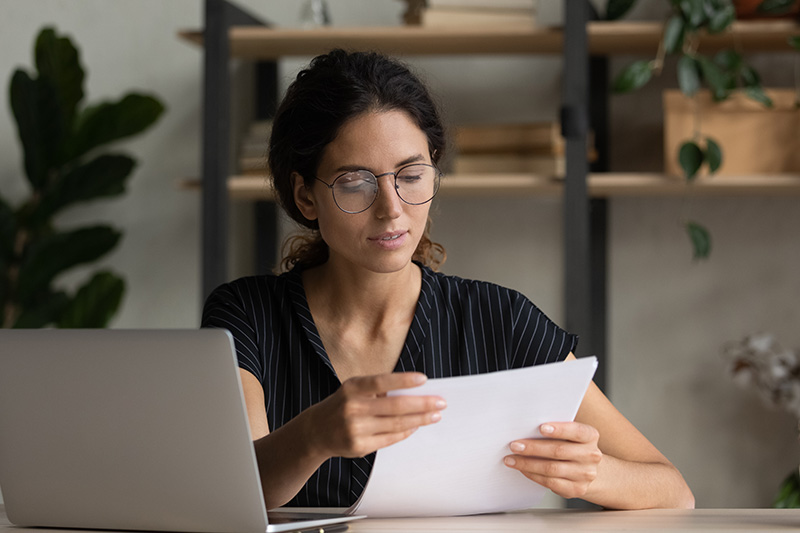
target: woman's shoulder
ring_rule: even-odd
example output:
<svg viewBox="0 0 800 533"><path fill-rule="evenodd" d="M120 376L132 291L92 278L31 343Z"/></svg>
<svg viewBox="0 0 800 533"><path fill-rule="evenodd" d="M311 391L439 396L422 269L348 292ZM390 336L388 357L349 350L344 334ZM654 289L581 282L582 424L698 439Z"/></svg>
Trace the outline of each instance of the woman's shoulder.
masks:
<svg viewBox="0 0 800 533"><path fill-rule="evenodd" d="M214 289L205 302L205 312L219 307L236 308L242 313L248 314L247 310L254 311L258 308L273 308L282 306L302 295L302 283L298 272L291 271L286 273L257 275L242 277L223 284Z"/></svg>
<svg viewBox="0 0 800 533"><path fill-rule="evenodd" d="M520 298L527 299L523 294L513 289L498 284L493 282L467 278L435 271L426 266L421 266L423 273L423 284L428 284L431 288L449 296L488 293L510 298L513 300Z"/></svg>

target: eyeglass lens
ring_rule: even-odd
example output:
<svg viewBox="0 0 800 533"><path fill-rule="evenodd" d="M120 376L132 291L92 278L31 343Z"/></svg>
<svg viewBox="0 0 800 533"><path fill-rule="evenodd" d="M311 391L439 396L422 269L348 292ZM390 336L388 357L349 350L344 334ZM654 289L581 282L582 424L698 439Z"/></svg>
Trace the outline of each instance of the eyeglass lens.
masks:
<svg viewBox="0 0 800 533"><path fill-rule="evenodd" d="M362 212L371 206L379 192L378 181L375 175L365 169L346 173L338 177L331 186L335 203L344 211L354 213ZM404 202L414 205L424 204L432 199L438 190L439 178L439 172L434 166L422 164L417 164L404 167L395 174L395 183L397 194Z"/></svg>

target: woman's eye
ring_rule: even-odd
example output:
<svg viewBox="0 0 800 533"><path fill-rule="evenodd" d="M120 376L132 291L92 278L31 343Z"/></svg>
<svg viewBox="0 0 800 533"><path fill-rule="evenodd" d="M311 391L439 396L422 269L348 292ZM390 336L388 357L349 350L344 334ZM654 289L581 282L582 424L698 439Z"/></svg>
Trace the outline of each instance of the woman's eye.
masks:
<svg viewBox="0 0 800 533"><path fill-rule="evenodd" d="M357 175L347 175L340 177L336 182L336 187L343 192L356 192L373 189L375 186L374 180L366 176L361 176Z"/></svg>
<svg viewBox="0 0 800 533"><path fill-rule="evenodd" d="M417 182L423 179L421 175L404 175L397 176L397 181L408 184L412 184Z"/></svg>

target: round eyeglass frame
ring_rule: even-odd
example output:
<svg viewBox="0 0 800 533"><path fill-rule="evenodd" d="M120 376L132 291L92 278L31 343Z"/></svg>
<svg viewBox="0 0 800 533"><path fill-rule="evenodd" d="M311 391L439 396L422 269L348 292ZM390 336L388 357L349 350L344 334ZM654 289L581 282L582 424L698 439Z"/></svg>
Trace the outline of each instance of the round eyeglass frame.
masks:
<svg viewBox="0 0 800 533"><path fill-rule="evenodd" d="M315 176L312 177L323 184L330 189L335 204L341 211L350 214L359 214L369 209L374 203L378 196L377 192L371 202L363 209L356 211L350 211L343 208L338 202L333 189L337 181L348 174L355 172L367 172L373 176L376 180L376 186L378 178L389 175L394 176L394 190L400 200L409 205L423 205L432 201L438 192L443 174L434 164L420 163L412 163L402 167L396 171L392 172L387 172L376 175L370 171L365 169L344 172L338 176L329 184L323 180ZM432 196L425 201L416 203L405 200L401 195L398 189L397 182L397 175L407 168L414 166L424 166L433 168L436 173L434 179L434 191Z"/></svg>

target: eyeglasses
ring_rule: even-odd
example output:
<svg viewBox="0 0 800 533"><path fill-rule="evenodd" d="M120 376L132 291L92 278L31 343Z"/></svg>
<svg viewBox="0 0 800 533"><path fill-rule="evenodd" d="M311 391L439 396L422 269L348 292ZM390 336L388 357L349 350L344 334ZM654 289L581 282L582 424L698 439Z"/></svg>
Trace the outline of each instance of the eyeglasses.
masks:
<svg viewBox="0 0 800 533"><path fill-rule="evenodd" d="M393 175L395 191L400 199L404 202L411 205L421 205L431 201L438 191L442 174L434 165L416 163L401 168L395 172L389 172L377 175L367 170L350 171L340 175L330 184L316 177L314 178L328 187L332 192L334 201L339 209L346 213L357 214L369 209L376 199L379 191L378 178L384 176Z"/></svg>

